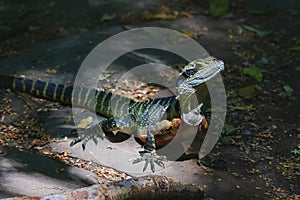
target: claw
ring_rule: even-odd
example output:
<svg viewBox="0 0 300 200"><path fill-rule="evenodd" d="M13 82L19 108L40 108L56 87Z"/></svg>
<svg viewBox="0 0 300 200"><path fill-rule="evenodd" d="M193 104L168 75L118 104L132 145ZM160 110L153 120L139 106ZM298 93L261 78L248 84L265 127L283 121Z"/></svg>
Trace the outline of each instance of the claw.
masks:
<svg viewBox="0 0 300 200"><path fill-rule="evenodd" d="M143 158L138 158L134 160L133 159L133 164L139 163L140 162L144 160Z"/></svg>
<svg viewBox="0 0 300 200"><path fill-rule="evenodd" d="M140 152L141 157L134 160L133 163L134 164L144 161L145 161L145 166L144 164L143 173L146 170L150 162L150 168L153 173L155 172L155 167L154 163L155 163L159 166L163 168L165 168L163 161L167 161L167 157L165 156L160 156L156 154L156 151L147 152L143 151L144 152Z"/></svg>
<svg viewBox="0 0 300 200"><path fill-rule="evenodd" d="M82 146L83 152L86 148L86 145L88 141L88 138L85 138L82 142Z"/></svg>
<svg viewBox="0 0 300 200"><path fill-rule="evenodd" d="M79 137L78 137L74 139L73 139L70 144L70 148L71 147L80 142L81 141L83 140Z"/></svg>
<svg viewBox="0 0 300 200"><path fill-rule="evenodd" d="M145 171L148 166L149 162L149 160L146 160L145 163L143 170L143 173Z"/></svg>
<svg viewBox="0 0 300 200"><path fill-rule="evenodd" d="M154 173L155 171L155 167L153 162L150 162L150 167L152 172Z"/></svg>
<svg viewBox="0 0 300 200"><path fill-rule="evenodd" d="M164 163L161 161L154 161L156 164L164 169L165 167Z"/></svg>
<svg viewBox="0 0 300 200"><path fill-rule="evenodd" d="M98 142L97 138L93 137L95 138L92 138L94 143L95 143L96 146L98 144Z"/></svg>

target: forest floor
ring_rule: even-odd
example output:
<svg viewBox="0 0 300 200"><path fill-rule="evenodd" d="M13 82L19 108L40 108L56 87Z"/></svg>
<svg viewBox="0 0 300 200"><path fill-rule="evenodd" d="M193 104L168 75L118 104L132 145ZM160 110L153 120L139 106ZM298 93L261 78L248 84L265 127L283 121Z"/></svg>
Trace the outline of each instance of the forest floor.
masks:
<svg viewBox="0 0 300 200"><path fill-rule="evenodd" d="M12 60L16 56L21 55L25 49L29 49L47 41L71 36L101 27L106 28L118 26L123 31L132 27L155 26L171 28L182 32L195 39L212 55L223 60L225 64L225 70L222 74L227 93L227 116L222 136L214 149L209 155L212 168L220 173L228 174L236 180L252 185L252 189L248 190L234 182L234 197L246 198L248 194L255 199L300 199L300 193L300 86L300 31L299 27L300 19L299 9L292 7L266 7L241 1L232 1L226 15L222 17L213 17L209 11L207 2L201 1L129 1L50 1L46 3L23 3L26 1L8 1L0 0L0 61ZM34 146L44 146L49 140L47 134L39 140L18 141L18 135L5 135L11 128L1 123L1 137L0 144L5 147L8 142L4 139L17 140L12 147L27 146L29 150ZM221 199L224 194L219 186L228 184L225 176L213 180L221 182L211 189L206 191L208 197ZM52 158L63 160L68 159L69 164L77 165L82 167L84 161L76 160L66 156L70 153L66 151L59 154L51 154ZM11 105L6 93L1 109L8 112ZM31 120L30 125L33 132L44 131L38 128L37 121ZM4 158L11 149L2 149L0 153ZM47 74L65 74L60 71L56 72L48 70ZM125 174L116 172L120 178ZM84 169L91 170L88 166ZM207 174L211 173L208 168ZM240 195L236 193L245 193Z"/></svg>

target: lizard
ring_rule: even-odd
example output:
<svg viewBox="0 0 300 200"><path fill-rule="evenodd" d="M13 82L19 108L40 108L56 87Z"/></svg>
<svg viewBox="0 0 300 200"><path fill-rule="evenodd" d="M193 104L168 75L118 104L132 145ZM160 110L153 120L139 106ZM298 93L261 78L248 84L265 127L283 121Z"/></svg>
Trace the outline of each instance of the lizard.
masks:
<svg viewBox="0 0 300 200"><path fill-rule="evenodd" d="M168 137L163 137L159 141L159 135L165 136L166 132L161 130L167 127L173 126L172 120L181 118L181 109L179 100L182 95L187 103L190 95L196 92L195 88L205 85L205 81L209 80L224 69L224 62L212 56L207 56L209 57L197 59L187 64L179 74L176 83L176 88L177 94L173 96L158 98L142 101L137 101L133 99L94 88L78 87L74 87L70 85L57 84L26 78L0 74L0 88L5 89L9 89L14 92L26 93L36 97L45 99L66 105L87 108L107 118L85 129L79 128L72 131L79 135L69 144L72 146L82 141L82 148L85 149L87 143L91 138L97 145L97 138L103 139L108 135L115 131L131 135L132 133L141 139L143 143L144 151L139 152L141 157L134 160L133 163L145 161L143 172L150 163L151 171L155 171L154 163L163 168L167 157L156 153L157 145L164 146ZM196 97L202 97L207 96L199 89ZM203 118L202 124L206 123L205 118ZM164 114L166 114L166 119L162 119Z"/></svg>

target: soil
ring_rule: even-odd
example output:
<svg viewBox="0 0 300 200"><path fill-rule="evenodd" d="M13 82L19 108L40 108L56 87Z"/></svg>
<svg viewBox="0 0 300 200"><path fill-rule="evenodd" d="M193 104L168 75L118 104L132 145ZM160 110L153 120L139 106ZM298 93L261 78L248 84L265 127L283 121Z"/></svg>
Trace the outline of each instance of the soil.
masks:
<svg viewBox="0 0 300 200"><path fill-rule="evenodd" d="M171 23L172 20L181 20L187 24L187 31L181 30L198 41L213 55L225 61L225 70L222 74L226 88L228 109L224 130L222 136L214 149L210 154L210 166L216 167L220 172L225 171L230 173L235 179L247 181L254 185L258 195L253 197L259 199L300 199L300 193L300 86L300 30L299 25L300 21L299 4L295 1L276 3L272 1L246 1L238 0L230 1L229 11L223 17L213 17L209 11L208 1L195 0L179 1L78 1L58 1L38 2L11 0L10 1L0 0L0 56L1 60L20 54L24 50L46 41L72 35L86 30L117 25L121 25L129 27L145 23L157 25ZM192 21L200 19L208 24L206 28ZM259 69L255 72L247 73L245 69ZM218 30L214 33L211 29ZM218 193L218 188L213 189ZM236 185L237 190L241 187Z"/></svg>

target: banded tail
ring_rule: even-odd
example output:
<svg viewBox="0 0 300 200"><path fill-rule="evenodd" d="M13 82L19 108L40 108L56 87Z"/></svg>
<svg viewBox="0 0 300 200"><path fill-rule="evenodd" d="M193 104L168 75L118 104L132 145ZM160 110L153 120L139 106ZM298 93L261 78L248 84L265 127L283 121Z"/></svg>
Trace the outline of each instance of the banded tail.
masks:
<svg viewBox="0 0 300 200"><path fill-rule="evenodd" d="M50 83L38 80L34 80L25 78L19 78L11 76L4 75L0 75L0 88L7 89L11 89L12 91L24 93L29 94L33 96L58 102L63 104L70 105L72 104L71 97L72 97L73 87L71 86L67 86L60 84Z"/></svg>
<svg viewBox="0 0 300 200"><path fill-rule="evenodd" d="M80 87L74 89L73 86L69 86L61 84L49 83L44 81L28 79L29 78L18 78L13 76L3 75L0 74L0 89L10 89L15 92L17 92L29 94L35 97L46 99L51 101L58 102L64 105L75 106L86 108L92 110L94 110L98 113L106 117L117 116L122 115L123 109L122 111L121 107L125 109L128 105L132 103L132 100L118 95L103 91L99 91L99 90ZM110 105L113 104L119 105L117 107Z"/></svg>
<svg viewBox="0 0 300 200"><path fill-rule="evenodd" d="M44 82L46 81L35 80L24 78L19 78L0 74L0 89L10 89L15 92L19 92L29 94L36 97L41 98L60 103L64 105L75 106L88 109L106 117L120 118L129 113L148 113L150 107L154 105L158 106L159 105L168 107L167 112L168 119L172 119L180 116L179 112L180 108L175 96L153 99L155 100L148 100L141 102L122 96L104 91L82 87L76 87L59 84Z"/></svg>

